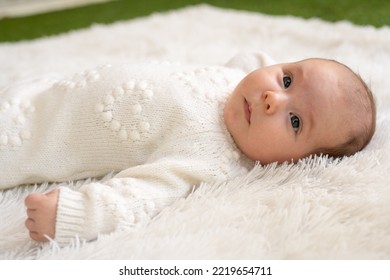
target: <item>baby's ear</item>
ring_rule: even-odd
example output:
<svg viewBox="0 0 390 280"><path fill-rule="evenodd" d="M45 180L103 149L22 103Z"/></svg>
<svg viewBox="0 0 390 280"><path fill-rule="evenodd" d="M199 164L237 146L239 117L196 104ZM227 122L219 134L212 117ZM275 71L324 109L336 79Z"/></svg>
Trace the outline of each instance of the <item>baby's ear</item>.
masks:
<svg viewBox="0 0 390 280"><path fill-rule="evenodd" d="M235 56L231 59L225 64L226 67L237 68L242 69L245 73L249 73L259 68L275 64L275 61L267 54L263 52L255 52L253 53L240 53Z"/></svg>

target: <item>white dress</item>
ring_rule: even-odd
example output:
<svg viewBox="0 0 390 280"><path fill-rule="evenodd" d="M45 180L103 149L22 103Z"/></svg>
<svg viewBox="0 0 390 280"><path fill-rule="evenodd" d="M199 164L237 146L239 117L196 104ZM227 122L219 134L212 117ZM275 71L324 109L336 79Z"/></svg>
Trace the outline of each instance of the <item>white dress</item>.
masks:
<svg viewBox="0 0 390 280"><path fill-rule="evenodd" d="M101 67L79 73L68 79L53 78L1 93L0 108L0 189L26 184L64 181L103 176L111 172L115 173L114 177L104 182L85 184L77 191L62 187L60 191L57 213L55 240L61 244L76 236L82 239L92 240L99 234L133 226L147 221L172 202L187 195L202 182L224 181L247 172L255 164L239 151L226 128L223 118L223 110L226 99L248 71L266 64L268 58L261 54L237 56L225 66L205 66L155 62Z"/></svg>

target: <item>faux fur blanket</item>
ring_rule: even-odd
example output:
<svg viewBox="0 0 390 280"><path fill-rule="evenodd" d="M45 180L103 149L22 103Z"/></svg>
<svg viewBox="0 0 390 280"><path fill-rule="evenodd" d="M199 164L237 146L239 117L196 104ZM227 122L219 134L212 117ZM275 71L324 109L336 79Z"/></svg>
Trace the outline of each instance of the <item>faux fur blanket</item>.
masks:
<svg viewBox="0 0 390 280"><path fill-rule="evenodd" d="M0 192L0 259L390 259L390 81L388 77L390 66L390 27L379 28L356 26L347 22L331 23L316 19L305 20L288 16L278 17L201 5L108 25L95 25L88 29L34 41L0 44L0 88L25 78L48 75L52 73L68 74L107 63L151 59L222 64L235 54L244 51L266 51L277 61L285 62L311 57L325 57L340 60L358 72L371 85L378 104L378 118L377 131L371 144L363 151L349 158L333 162L326 158L312 158L293 165L256 166L247 176L217 185L204 184L188 197L167 208L148 224L132 230L100 236L95 242L83 243L76 240L66 248L60 248L54 243L39 244L30 240L24 227L25 211L23 200L27 194L34 191L44 192L55 186L45 184L38 186L20 187ZM84 182L75 182L73 187L77 188Z"/></svg>

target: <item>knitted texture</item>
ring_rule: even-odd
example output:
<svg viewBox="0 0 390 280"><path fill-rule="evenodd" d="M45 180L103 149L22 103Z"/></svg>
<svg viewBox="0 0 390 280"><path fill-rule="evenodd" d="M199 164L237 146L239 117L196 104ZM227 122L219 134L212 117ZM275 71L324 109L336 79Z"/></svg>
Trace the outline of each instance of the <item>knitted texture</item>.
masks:
<svg viewBox="0 0 390 280"><path fill-rule="evenodd" d="M108 65L79 73L68 79L47 79L29 90L2 94L0 126L0 188L49 181L65 181L105 175L110 172L118 173L104 183L88 183L76 191L61 187L57 211L56 239L61 245L76 235L83 239L91 240L99 234L143 223L177 199L187 195L202 182L213 182L227 180L248 171L253 165L236 147L225 126L223 119L223 110L226 99L246 73L240 69L240 62L249 60L247 55L244 61L236 58L226 67L217 66L207 67L166 62L155 62L112 66ZM253 56L253 68L264 63L263 56Z"/></svg>

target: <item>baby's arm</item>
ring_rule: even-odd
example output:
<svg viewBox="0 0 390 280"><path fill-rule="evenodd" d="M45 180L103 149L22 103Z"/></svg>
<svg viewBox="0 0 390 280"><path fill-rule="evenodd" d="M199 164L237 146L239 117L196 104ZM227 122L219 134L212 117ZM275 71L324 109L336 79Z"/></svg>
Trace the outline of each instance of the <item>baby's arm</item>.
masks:
<svg viewBox="0 0 390 280"><path fill-rule="evenodd" d="M36 193L28 195L25 200L25 204L27 208L27 218L25 224L29 232L31 238L37 241L47 241L46 235L50 238L54 239L55 233L55 229L57 206L58 203L59 189L56 189L46 194L38 194Z"/></svg>
<svg viewBox="0 0 390 280"><path fill-rule="evenodd" d="M179 198L187 196L191 191L193 185L198 184L200 179L193 175L190 168L181 162L148 163L147 164L131 168L120 173L114 178L104 181L88 183L76 190L66 187L61 187L47 194L32 194L26 198L26 202L28 217L26 225L30 233L31 238L37 241L47 241L46 235L56 241L61 247L77 236L82 240L93 240L100 234L107 233L117 230L121 230L143 224ZM176 176L177 171L181 176Z"/></svg>

